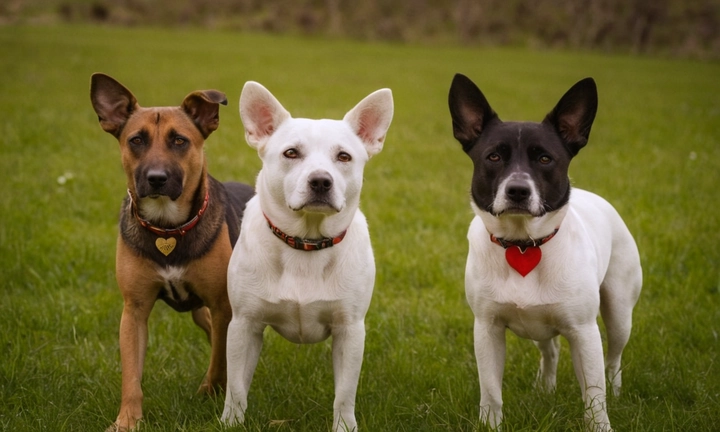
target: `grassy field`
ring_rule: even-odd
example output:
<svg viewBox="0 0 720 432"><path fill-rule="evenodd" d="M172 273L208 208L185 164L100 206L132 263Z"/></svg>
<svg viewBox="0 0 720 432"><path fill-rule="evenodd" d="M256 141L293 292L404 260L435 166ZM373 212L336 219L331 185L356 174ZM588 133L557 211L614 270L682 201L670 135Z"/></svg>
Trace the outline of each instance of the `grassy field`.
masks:
<svg viewBox="0 0 720 432"><path fill-rule="evenodd" d="M452 136L446 96L453 74L460 71L475 80L503 119L540 120L575 81L593 75L599 86L600 108L589 144L570 166L574 185L601 193L618 208L639 243L645 275L644 291L635 313L633 333L624 358L624 395L609 399L609 415L617 431L711 431L720 423L720 138L720 64L554 52L389 45L227 33L83 27L0 27L0 385L0 429L10 431L100 431L115 419L120 398L120 369L117 336L122 302L113 277L117 213L126 189L116 141L100 129L89 101L89 76L100 70L127 84L143 105L175 105L194 89L215 88L227 93L231 105L221 110L221 126L205 145L211 171L218 179L253 183L260 161L245 143L236 103L245 80L263 82L295 116L338 118L369 92L382 87L393 88L396 112L385 147L366 167L362 207L369 220L378 270L374 297L367 319L366 355L357 398L357 417L363 431L480 431L477 420L479 393L472 344L472 318L463 290L471 163ZM158 302L152 316L144 380L146 431L218 431L222 400L194 395L210 358L208 344L189 318ZM333 396L329 343L297 347L269 331L250 395L247 425L237 431L314 431L330 429ZM567 346L563 342L556 394L548 397L532 389L539 356L532 344L509 333L504 388L506 431L560 431L581 429L582 405Z"/></svg>

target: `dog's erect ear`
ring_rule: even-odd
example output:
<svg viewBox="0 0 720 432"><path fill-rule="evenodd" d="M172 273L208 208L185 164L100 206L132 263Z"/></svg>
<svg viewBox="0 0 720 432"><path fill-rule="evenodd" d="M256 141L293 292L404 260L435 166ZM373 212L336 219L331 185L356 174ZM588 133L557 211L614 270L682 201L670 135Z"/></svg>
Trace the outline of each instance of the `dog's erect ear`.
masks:
<svg viewBox="0 0 720 432"><path fill-rule="evenodd" d="M597 89L595 82L592 78L585 78L577 83L567 91L554 108L546 117L543 122L553 126L563 141L570 154L574 156L587 144L592 125L596 115L598 102Z"/></svg>
<svg viewBox="0 0 720 432"><path fill-rule="evenodd" d="M453 79L449 92L448 101L452 122L454 136L462 145L465 152L468 152L472 147L489 122L500 119L490 106L486 98L476 85L467 77L461 74L456 74Z"/></svg>
<svg viewBox="0 0 720 432"><path fill-rule="evenodd" d="M189 116L205 138L206 138L219 127L219 104L227 105L227 100L225 94L216 90L203 90L193 92L186 96L181 106L182 108Z"/></svg>
<svg viewBox="0 0 720 432"><path fill-rule="evenodd" d="M382 150L385 138L393 117L394 107L392 93L390 89L385 88L376 91L367 96L345 115L343 120L349 123L352 129L361 140L365 146L367 152L370 157L378 153Z"/></svg>
<svg viewBox="0 0 720 432"><path fill-rule="evenodd" d="M246 140L251 147L259 150L265 143L270 136L275 132L282 122L292 116L267 89L257 82L249 81L245 83L240 96L239 107L241 119L245 129Z"/></svg>
<svg viewBox="0 0 720 432"><path fill-rule="evenodd" d="M99 73L94 73L91 78L90 98L94 109L98 116L102 129L118 138L127 120L138 107L137 100L131 92L116 80L107 75Z"/></svg>

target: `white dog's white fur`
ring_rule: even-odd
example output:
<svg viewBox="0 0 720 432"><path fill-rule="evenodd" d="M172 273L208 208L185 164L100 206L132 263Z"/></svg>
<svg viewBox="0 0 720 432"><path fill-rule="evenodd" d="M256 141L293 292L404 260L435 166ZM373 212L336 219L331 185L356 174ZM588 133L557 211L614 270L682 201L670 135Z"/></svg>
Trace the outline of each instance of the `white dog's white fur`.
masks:
<svg viewBox="0 0 720 432"><path fill-rule="evenodd" d="M596 315L600 309L608 335L608 349L605 361L608 376L615 394L619 393L621 382L620 357L630 335L633 308L637 301L642 283L642 275L637 247L630 233L614 208L602 198L592 193L573 188L568 205L542 217L530 218L523 215L495 216L471 204L476 215L468 232L469 252L466 269L466 296L475 316L474 335L481 390L480 415L491 427L497 427L502 420L502 381L505 352L505 332L507 327L521 337L534 340L542 354L537 385L547 390L554 390L559 352L558 334L568 339L576 375L581 383L588 427L593 430L611 430L605 404L605 377L603 369L603 348ZM507 265L504 249L490 241L489 232L500 238L542 238L559 226L559 232L542 247L542 259L534 270L524 277Z"/></svg>
<svg viewBox="0 0 720 432"><path fill-rule="evenodd" d="M293 343L316 343L332 336L333 365L335 385L333 430L357 430L354 410L356 391L363 358L365 332L364 319L369 306L374 285L375 267L366 219L358 208L365 164L370 157L381 151L393 114L392 92L388 89L377 90L361 101L340 120L316 120L293 118L267 89L255 82L246 82L240 98L240 113L249 145L257 150L263 164L256 183L256 196L248 202L244 215L242 229L230 261L228 273L228 292L234 315L228 333L228 379L223 421L227 424L243 423L247 404L247 395L262 346L264 328L270 326ZM310 251L293 249L276 237L268 225L268 221L288 235L306 239L333 238L347 230L343 240L328 249ZM318 175L332 184L320 202L310 186L313 177Z"/></svg>

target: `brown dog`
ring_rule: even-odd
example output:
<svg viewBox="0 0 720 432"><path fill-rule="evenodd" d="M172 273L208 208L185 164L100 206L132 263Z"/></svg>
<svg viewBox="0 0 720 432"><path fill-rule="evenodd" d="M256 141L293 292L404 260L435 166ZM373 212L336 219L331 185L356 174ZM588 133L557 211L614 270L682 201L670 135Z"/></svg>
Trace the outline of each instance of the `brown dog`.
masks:
<svg viewBox="0 0 720 432"><path fill-rule="evenodd" d="M116 261L116 278L124 300L119 339L122 369L122 394L119 416L109 430L128 430L134 427L142 416L142 399L141 380L147 343L147 321L156 300L160 298L177 311L192 311L193 321L206 332L212 347L209 369L199 391L212 393L216 387L224 387L226 380L226 334L232 314L226 288L228 262L239 231L245 205L254 193L252 186L236 183L220 183L208 174L203 147L205 139L219 126L218 104L228 104L224 94L216 90L197 91L188 95L179 107L162 107L142 108L129 90L108 75L94 74L91 80L91 100L103 129L118 139L128 184L128 195L122 203Z"/></svg>

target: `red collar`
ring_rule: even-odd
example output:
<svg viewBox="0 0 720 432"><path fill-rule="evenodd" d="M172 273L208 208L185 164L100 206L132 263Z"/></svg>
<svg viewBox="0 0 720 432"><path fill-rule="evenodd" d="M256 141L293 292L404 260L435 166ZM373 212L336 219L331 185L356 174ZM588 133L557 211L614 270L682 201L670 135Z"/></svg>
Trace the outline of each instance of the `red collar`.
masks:
<svg viewBox="0 0 720 432"><path fill-rule="evenodd" d="M346 229L336 237L317 239L304 239L299 237L291 236L285 233L273 224L264 212L263 214L269 226L274 235L291 247L298 250L311 251L319 250L331 247L341 242L348 231Z"/></svg>
<svg viewBox="0 0 720 432"><path fill-rule="evenodd" d="M494 243L501 246L505 249L507 249L512 246L516 246L523 252L530 247L538 247L546 243L552 239L556 235L559 230L558 226L552 233L545 237L541 239L537 240L533 239L518 241L511 241L496 237L492 234L490 234L490 240Z"/></svg>
<svg viewBox="0 0 720 432"><path fill-rule="evenodd" d="M162 237L183 236L189 231L197 225L200 219L206 210L209 202L209 188L205 196L203 204L197 214L188 222L176 228L167 229L154 226L148 221L140 217L137 211L134 200L129 189L128 193L131 203L132 213L140 224L142 226L157 235Z"/></svg>

